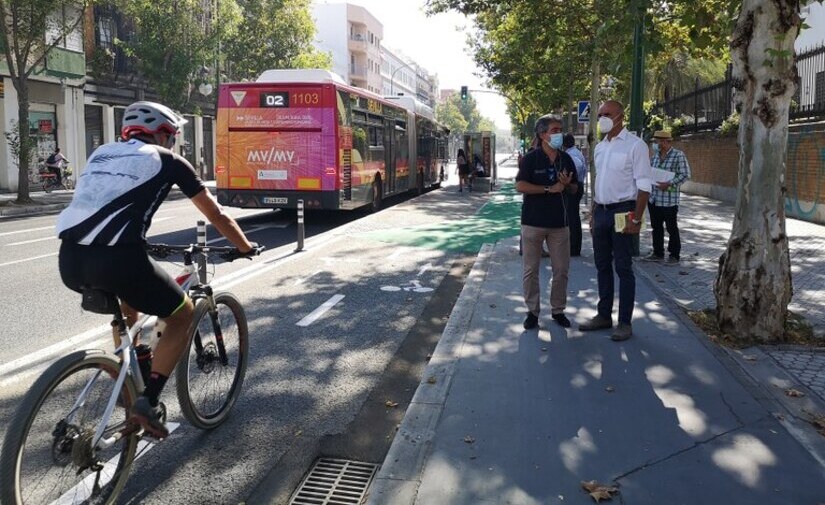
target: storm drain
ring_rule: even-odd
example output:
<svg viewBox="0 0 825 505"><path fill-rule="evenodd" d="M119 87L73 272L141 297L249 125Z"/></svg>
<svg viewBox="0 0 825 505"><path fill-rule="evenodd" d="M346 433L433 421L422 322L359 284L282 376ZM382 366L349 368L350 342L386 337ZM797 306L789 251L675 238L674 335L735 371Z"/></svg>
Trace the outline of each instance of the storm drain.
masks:
<svg viewBox="0 0 825 505"><path fill-rule="evenodd" d="M370 483L378 469L378 465L374 464L342 459L320 458L314 465L312 469L294 494L289 505L359 505L363 499Z"/></svg>

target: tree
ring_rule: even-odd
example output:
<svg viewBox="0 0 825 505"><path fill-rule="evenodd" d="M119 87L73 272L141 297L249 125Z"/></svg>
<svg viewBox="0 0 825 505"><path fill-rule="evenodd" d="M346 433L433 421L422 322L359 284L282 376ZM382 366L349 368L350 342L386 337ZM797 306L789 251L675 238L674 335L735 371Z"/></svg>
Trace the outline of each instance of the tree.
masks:
<svg viewBox="0 0 825 505"><path fill-rule="evenodd" d="M180 108L188 102L199 69L214 62L221 42L234 35L240 18L240 11L235 0L216 0L210 3L199 0L169 0L162 2L151 0L115 0L115 6L134 22L136 33L130 40L117 40L119 45L138 62L139 70L164 103L174 108Z"/></svg>
<svg viewBox="0 0 825 505"><path fill-rule="evenodd" d="M720 330L742 339L765 341L783 338L788 305L792 296L790 261L784 209L785 194L784 179L790 102L795 91L796 72L794 42L802 25L799 0L744 0L731 43L736 106L741 115L738 137L740 148L738 188L732 232L725 252L720 259L719 271L714 287L717 304L717 317Z"/></svg>
<svg viewBox="0 0 825 505"><path fill-rule="evenodd" d="M450 129L452 134L460 134L465 132L482 131L494 131L495 127L493 122L487 118L483 117L477 107L477 103L471 93L466 100L462 100L459 94L457 93L451 95L443 102L436 107L436 119Z"/></svg>
<svg viewBox="0 0 825 505"><path fill-rule="evenodd" d="M468 130L468 122L465 118L456 104L454 100L447 99L441 103L437 104L435 111L437 121L445 126L453 133L463 132Z"/></svg>
<svg viewBox="0 0 825 505"><path fill-rule="evenodd" d="M83 18L82 13L89 4L89 0L0 0L0 15L4 20L0 34L0 40L13 85L17 93L18 103L18 120L15 131L12 135L17 146L15 162L18 168L18 180L17 203L31 203L28 184L28 173L34 146L29 130L29 85L31 77L43 71L47 56L56 47L71 33L80 26Z"/></svg>
<svg viewBox="0 0 825 505"><path fill-rule="evenodd" d="M227 75L233 80L244 80L255 79L263 70L281 68L330 68L332 63L330 54L318 52L313 46L315 29L310 10L310 0L237 0L243 15L237 34L227 41L223 48L226 58L229 63Z"/></svg>

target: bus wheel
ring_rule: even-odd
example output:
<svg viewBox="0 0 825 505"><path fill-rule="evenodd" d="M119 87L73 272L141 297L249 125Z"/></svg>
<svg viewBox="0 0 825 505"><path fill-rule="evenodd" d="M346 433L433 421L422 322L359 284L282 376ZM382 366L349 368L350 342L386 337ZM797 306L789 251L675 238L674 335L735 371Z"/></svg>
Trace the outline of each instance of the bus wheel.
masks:
<svg viewBox="0 0 825 505"><path fill-rule="evenodd" d="M373 184L372 193L372 203L371 208L372 212L376 212L381 209L382 201L382 185L380 179L376 179Z"/></svg>

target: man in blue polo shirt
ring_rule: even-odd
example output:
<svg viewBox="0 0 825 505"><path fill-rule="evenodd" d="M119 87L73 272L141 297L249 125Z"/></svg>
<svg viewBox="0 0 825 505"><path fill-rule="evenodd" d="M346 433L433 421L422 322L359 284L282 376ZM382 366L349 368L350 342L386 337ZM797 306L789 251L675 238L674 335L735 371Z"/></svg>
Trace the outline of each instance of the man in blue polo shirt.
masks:
<svg viewBox="0 0 825 505"><path fill-rule="evenodd" d="M523 291L528 314L524 322L524 329L537 328L540 309L540 297L539 274L543 243L547 244L553 273L550 300L552 318L563 327L570 327L570 322L563 312L566 307L568 274L570 259L570 246L568 200L575 198L578 187L578 181L575 165L571 157L561 150L563 141L561 120L551 115L545 115L536 120L535 129L537 147L524 156L516 178L516 190L524 195L521 215L523 250Z"/></svg>

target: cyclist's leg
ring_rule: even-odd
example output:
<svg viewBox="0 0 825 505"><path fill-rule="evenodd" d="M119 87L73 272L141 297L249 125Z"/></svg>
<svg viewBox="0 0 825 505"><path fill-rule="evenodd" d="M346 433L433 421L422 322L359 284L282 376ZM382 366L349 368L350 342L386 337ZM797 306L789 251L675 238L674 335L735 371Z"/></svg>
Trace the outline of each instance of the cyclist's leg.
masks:
<svg viewBox="0 0 825 505"><path fill-rule="evenodd" d="M120 306L122 315L124 316L127 326L131 328L137 321L139 314L139 312L124 302L121 302ZM113 326L112 331L113 341L116 348L120 347L121 343L119 329ZM139 342L135 342L133 344L135 345Z"/></svg>
<svg viewBox="0 0 825 505"><path fill-rule="evenodd" d="M188 342L188 330L192 321L194 310L194 305L191 299L186 296L179 308L170 316L162 318L166 326L155 350L152 366L152 372L161 374L167 377L171 374L187 346Z"/></svg>

